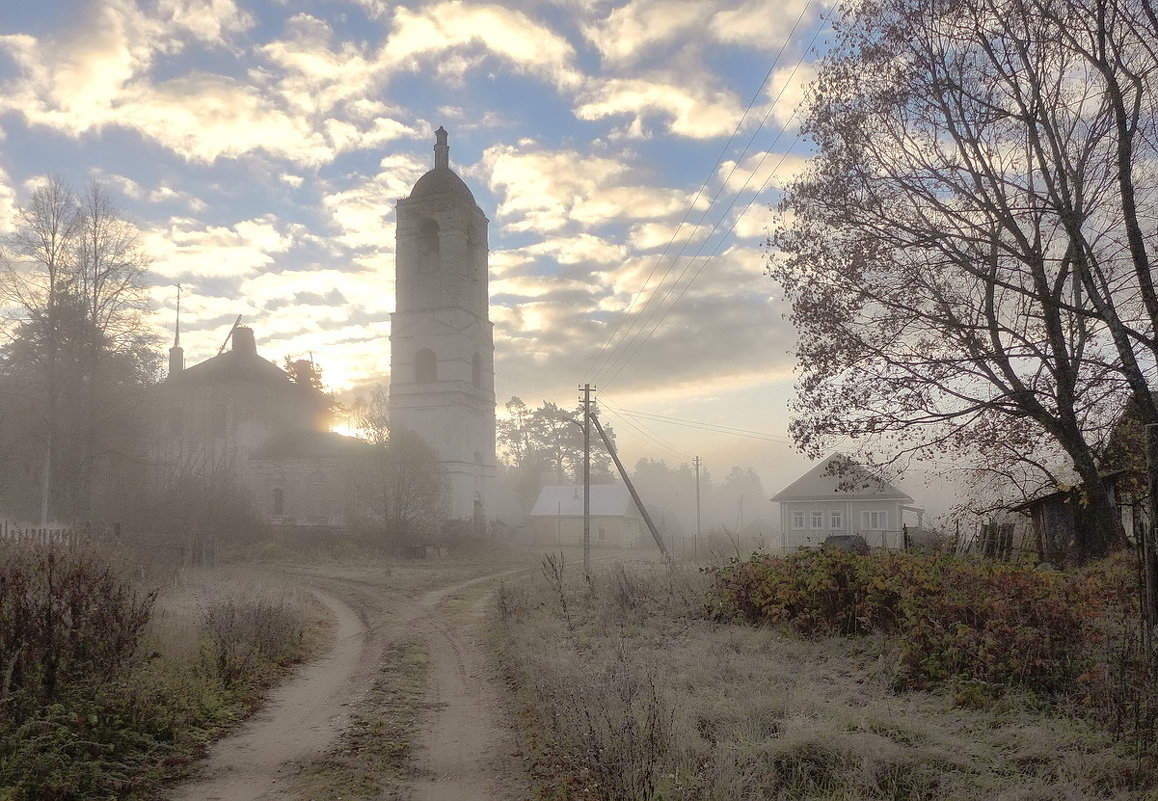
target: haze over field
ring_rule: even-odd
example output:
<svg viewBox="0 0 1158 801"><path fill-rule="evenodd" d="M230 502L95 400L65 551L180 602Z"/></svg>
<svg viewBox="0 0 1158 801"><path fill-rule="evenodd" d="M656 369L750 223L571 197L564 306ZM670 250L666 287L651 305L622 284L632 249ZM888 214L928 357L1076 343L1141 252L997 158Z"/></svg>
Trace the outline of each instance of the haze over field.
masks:
<svg viewBox="0 0 1158 801"><path fill-rule="evenodd" d="M227 0L78 1L6 8L0 28L0 233L12 230L14 210L50 172L79 187L98 178L142 228L151 257L157 333L171 338L178 282L182 289L182 340L190 365L215 354L237 314L255 329L260 353L272 360L313 356L330 388L348 398L388 379L389 314L393 310L394 204L432 164L433 130L443 124L450 132L451 161L491 220L491 287L498 397L572 404L579 383L593 382L629 465L645 455L676 465L699 454L717 481L734 465L756 467L770 493L797 477L807 466L786 441L786 403L791 395L793 333L775 285L763 274L765 241L778 189L806 155L792 115L823 39L820 5L802 2L493 4L448 2L400 5L370 0L284 4Z"/></svg>

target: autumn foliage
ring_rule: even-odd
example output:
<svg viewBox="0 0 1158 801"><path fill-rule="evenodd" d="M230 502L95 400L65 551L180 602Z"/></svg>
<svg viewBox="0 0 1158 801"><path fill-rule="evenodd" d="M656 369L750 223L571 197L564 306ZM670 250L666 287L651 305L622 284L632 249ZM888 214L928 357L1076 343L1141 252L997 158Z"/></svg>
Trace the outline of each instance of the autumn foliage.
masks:
<svg viewBox="0 0 1158 801"><path fill-rule="evenodd" d="M995 561L964 561L949 556L891 552L862 556L839 550L809 550L783 556L757 555L713 569L712 612L721 619L740 619L753 623L782 624L806 636L882 633L895 635L900 649L898 681L914 689L958 678L1005 685L1023 685L1049 692L1064 691L1104 672L1107 638L1136 615L1133 568L1125 555L1078 573L1069 573Z"/></svg>

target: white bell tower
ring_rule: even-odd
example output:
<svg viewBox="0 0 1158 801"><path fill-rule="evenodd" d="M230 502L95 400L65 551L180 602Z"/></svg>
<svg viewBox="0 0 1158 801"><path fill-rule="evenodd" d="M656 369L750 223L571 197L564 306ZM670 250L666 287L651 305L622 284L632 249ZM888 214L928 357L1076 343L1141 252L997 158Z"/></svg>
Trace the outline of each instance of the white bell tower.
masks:
<svg viewBox="0 0 1158 801"><path fill-rule="evenodd" d="M489 322L488 253L488 219L476 204L470 189L449 167L447 133L441 126L436 133L434 168L418 179L409 196L396 204L396 309L391 318L390 425L418 432L438 454L449 480L451 516L484 526L496 473L493 323Z"/></svg>

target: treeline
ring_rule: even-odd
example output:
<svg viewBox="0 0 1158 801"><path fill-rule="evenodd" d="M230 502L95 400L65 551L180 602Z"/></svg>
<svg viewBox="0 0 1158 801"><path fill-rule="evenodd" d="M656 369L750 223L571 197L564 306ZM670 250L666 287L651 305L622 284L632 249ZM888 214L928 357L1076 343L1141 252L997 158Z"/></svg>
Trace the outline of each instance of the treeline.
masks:
<svg viewBox="0 0 1158 801"><path fill-rule="evenodd" d="M141 246L139 231L119 212L100 183L93 183L83 195L77 195L58 178L51 178L35 189L28 203L18 210L16 231L0 243L0 335L0 512L16 518L91 521L112 517L143 484L143 390L156 378L159 367L156 344L148 326L145 277L149 262Z"/></svg>
<svg viewBox="0 0 1158 801"><path fill-rule="evenodd" d="M584 446L582 406L569 410L547 400L533 409L516 395L505 403L506 417L497 422L497 443L506 469L505 480L524 515L545 485L582 484ZM732 467L719 483L708 468L701 469L699 479L699 514L702 530L737 535L738 530L759 519L772 519L773 509L762 482L753 468ZM656 522L669 531L689 536L695 533L697 514L697 481L694 468L686 462L671 467L664 460L647 457L632 459L630 454L619 454L625 465L634 465L630 476L645 503L667 519ZM591 451L591 482L598 484L619 481L612 459L597 434L592 430ZM614 428L602 422L614 444Z"/></svg>

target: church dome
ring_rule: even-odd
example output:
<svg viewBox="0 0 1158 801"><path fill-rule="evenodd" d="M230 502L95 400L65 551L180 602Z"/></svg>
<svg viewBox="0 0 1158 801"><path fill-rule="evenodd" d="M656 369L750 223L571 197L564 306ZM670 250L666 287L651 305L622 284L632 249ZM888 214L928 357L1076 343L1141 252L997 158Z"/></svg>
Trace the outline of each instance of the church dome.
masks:
<svg viewBox="0 0 1158 801"><path fill-rule="evenodd" d="M448 167L436 167L422 176L415 184L409 196L412 199L428 197L439 194L450 194L468 201L473 204L475 200L471 191L464 181Z"/></svg>
<svg viewBox="0 0 1158 801"><path fill-rule="evenodd" d="M424 198L442 194L449 194L459 199L468 201L473 205L475 201L472 192L462 179L449 168L449 157L448 134L442 126L436 132L436 143L434 148L435 158L434 168L422 176L413 187L409 197L413 199Z"/></svg>

